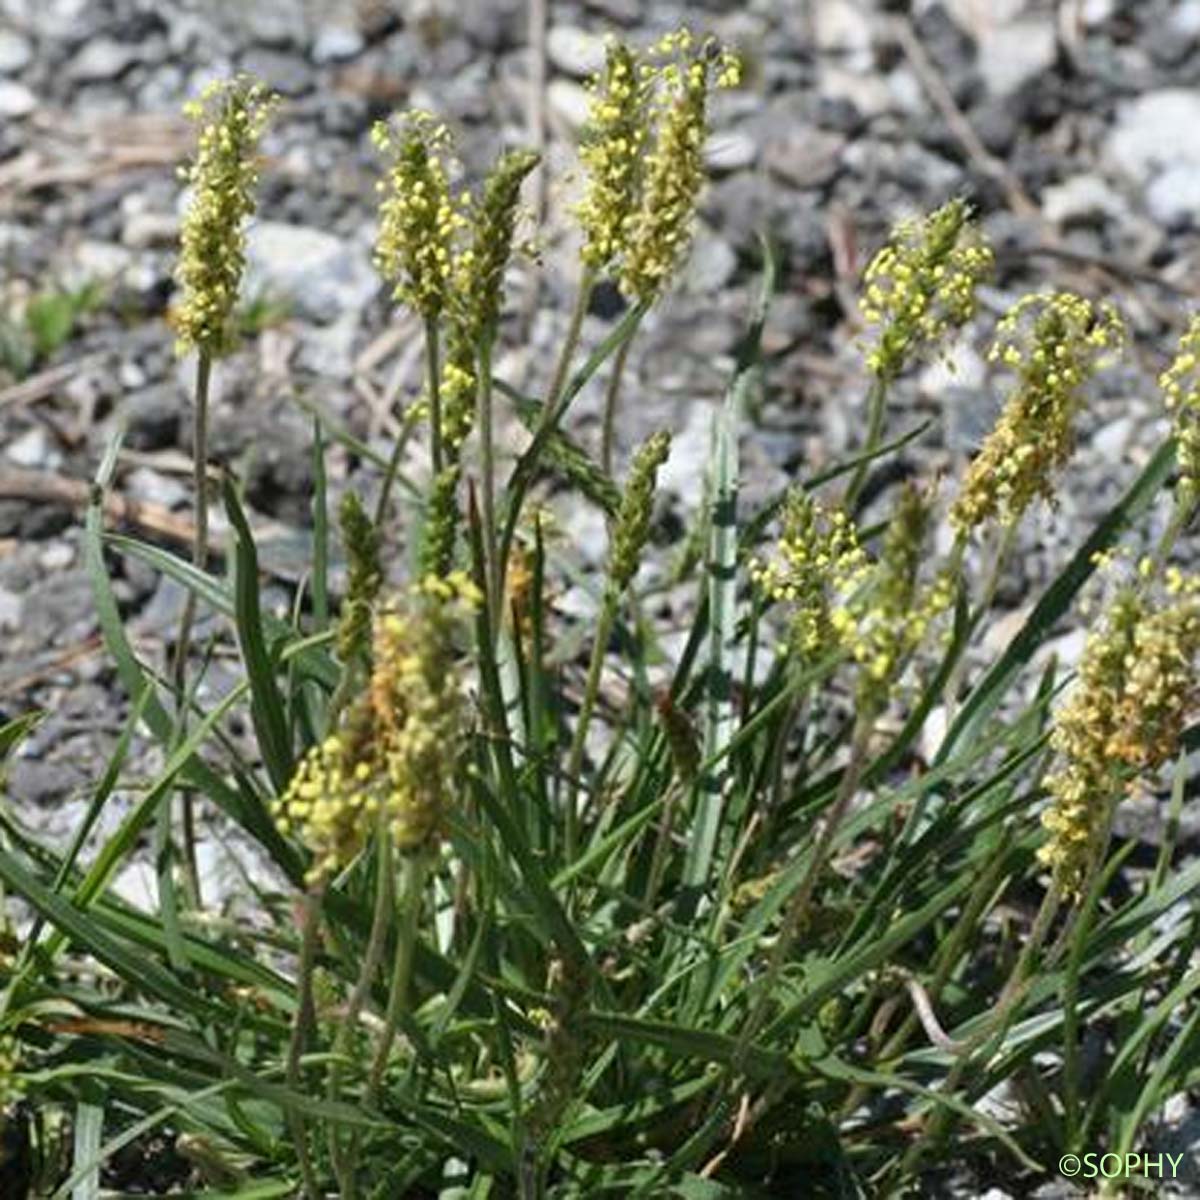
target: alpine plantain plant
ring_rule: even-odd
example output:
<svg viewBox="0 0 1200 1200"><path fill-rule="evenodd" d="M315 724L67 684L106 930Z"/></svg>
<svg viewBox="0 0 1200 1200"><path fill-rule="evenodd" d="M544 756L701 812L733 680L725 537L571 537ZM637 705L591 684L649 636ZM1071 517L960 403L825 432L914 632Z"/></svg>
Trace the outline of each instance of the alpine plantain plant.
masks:
<svg viewBox="0 0 1200 1200"><path fill-rule="evenodd" d="M863 509L871 470L921 432L889 430L889 391L902 374L976 321L993 254L964 200L901 225L865 272L865 438L856 456L749 513L738 507L738 443L770 366L761 348L777 266L765 246L762 288L714 426L705 504L691 516L695 552L669 559L656 543L656 480L671 451L669 430L653 434L614 475L622 369L639 325L675 279L691 239L713 89L739 85L736 56L683 30L646 51L610 44L582 140L578 298L543 394L529 397L494 373L510 258L522 248L521 188L537 156L507 150L476 192L457 182L450 133L430 114L404 113L375 130L383 164L376 263L394 301L420 318L425 388L404 426L429 447L424 479L406 479L399 443L372 498L347 491L332 521L322 453L334 430L316 426L313 566L288 618L262 611L256 536L232 476L222 486L232 537L222 575L208 556L206 433L208 377L235 342L244 244L273 97L245 78L214 86L192 110L201 128L180 260L179 350L196 357L196 543L190 561L103 527L116 445L99 468L85 535L99 621L130 705L123 734L70 846L44 845L5 807L0 862L8 916L0 951L0 1063L5 1195L98 1196L114 1156L153 1137L187 1195L251 1198L860 1196L898 1194L950 1164L980 1181L1043 1182L1062 1154L1144 1149L1166 1099L1197 1084L1197 864L1175 853L1200 649L1200 591L1175 560L1197 500L1197 327L1162 380L1176 432L1043 592L1003 652L986 658L996 581L1028 511L1054 498L1092 377L1120 350L1122 322L1110 306L1062 292L1024 298L997 325L993 362L1011 378L1000 419L947 501L925 480ZM587 648L555 602L575 567L533 499L554 474L604 511L610 543ZM171 666L165 671L135 654L108 578L112 555L141 559L184 586L190 599ZM199 889L196 816L225 822L260 861L234 914ZM1112 853L1114 812L1132 790L1163 787L1172 813L1155 862L1134 870L1127 845ZM243 668L238 684L213 705L202 701L190 632L199 607L223 617ZM1038 653L1101 566L1111 593L1074 673ZM139 910L113 884L148 830L156 836L159 906ZM574 401L608 373L602 444L592 453L570 429ZM688 635L676 653L654 624L656 594L691 585ZM587 346L585 314L600 281L613 280L629 304L605 338ZM1171 507L1157 548L1131 568L1117 551L1162 495ZM499 452L494 416L504 405L529 434L514 462ZM152 780L130 775L130 747L148 735L164 763ZM99 846L89 836L118 795L131 799ZM0 728L0 754L14 749L33 718ZM339 539L347 585L334 596L328 567ZM254 747L227 735L231 718L247 713Z"/></svg>

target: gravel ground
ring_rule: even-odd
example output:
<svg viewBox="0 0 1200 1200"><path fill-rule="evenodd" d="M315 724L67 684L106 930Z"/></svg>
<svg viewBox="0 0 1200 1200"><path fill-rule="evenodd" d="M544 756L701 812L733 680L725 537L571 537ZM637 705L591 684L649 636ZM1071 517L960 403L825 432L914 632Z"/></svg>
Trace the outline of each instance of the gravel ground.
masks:
<svg viewBox="0 0 1200 1200"><path fill-rule="evenodd" d="M1154 381L1194 304L1200 262L1200 90L1200 0L857 0L754 0L702 3L569 0L552 3L543 105L551 183L542 270L517 272L500 374L535 389L564 327L577 268L573 240L561 217L588 75L607 29L645 40L684 21L738 44L750 64L745 88L717 98L709 156L713 173L690 267L652 319L630 362L620 454L660 425L677 434L665 481L671 528L684 529L698 497L709 427L756 284L759 231L773 235L785 266L769 329L770 388L742 445L748 502L852 449L862 434L865 394L853 300L863 263L894 219L964 193L977 204L998 251L998 279L948 368L931 366L898 386L891 429L935 417L931 433L879 487L878 512L903 474L957 471L996 413L996 391L979 351L996 316L1020 292L1055 285L1116 298L1135 336L1122 363L1099 380L1057 508L1030 521L1000 594L1010 633L1041 586L1144 464L1166 428ZM168 322L181 187L174 170L190 147L179 105L212 78L239 68L260 75L287 99L267 141L260 218L252 232L249 288L263 328L217 369L212 458L238 472L268 540L266 602L284 606L305 559L311 478L309 405L317 405L361 439L383 448L420 383L416 329L391 315L370 265L376 161L367 137L372 121L409 104L438 111L455 127L466 174L482 171L499 143L528 142L531 65L524 0L254 0L157 4L139 0L0 0L0 323L14 319L30 290L98 284L101 299L72 338L20 380L0 374L0 719L36 706L49 714L10 769L10 790L23 815L54 837L73 828L128 709L100 642L78 531L86 483L119 424L128 428L114 490L140 507L144 534L177 547L188 520L188 365L175 361ZM140 653L161 662L182 600L178 589L135 561L113 558L117 595ZM605 531L593 513L560 494L557 516L584 567L600 561ZM373 486L373 471L335 447L329 462L333 488ZM591 446L598 441L601 388L581 396L572 427ZM621 303L611 291L597 297L585 328L592 342L613 324ZM236 663L219 648L205 686L215 696L235 678ZM1053 648L1068 661L1079 652L1082 630L1067 628ZM1137 815L1152 838L1157 817Z"/></svg>

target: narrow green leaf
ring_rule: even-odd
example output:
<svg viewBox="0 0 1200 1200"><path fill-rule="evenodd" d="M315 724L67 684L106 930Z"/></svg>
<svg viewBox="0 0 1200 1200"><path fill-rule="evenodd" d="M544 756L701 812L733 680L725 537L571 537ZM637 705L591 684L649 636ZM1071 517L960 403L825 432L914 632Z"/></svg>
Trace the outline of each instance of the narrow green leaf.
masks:
<svg viewBox="0 0 1200 1200"><path fill-rule="evenodd" d="M252 532L231 480L226 476L223 487L226 510L236 535L234 573L235 625L250 685L251 713L265 764L276 791L282 793L291 779L294 765L285 706L276 676L276 665L267 649L260 604L260 588L257 555Z"/></svg>

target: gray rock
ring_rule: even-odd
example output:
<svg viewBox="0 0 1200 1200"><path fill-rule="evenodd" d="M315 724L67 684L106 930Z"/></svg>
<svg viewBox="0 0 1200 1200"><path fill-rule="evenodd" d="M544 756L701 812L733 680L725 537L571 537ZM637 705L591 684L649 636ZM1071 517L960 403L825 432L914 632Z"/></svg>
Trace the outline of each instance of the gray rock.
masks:
<svg viewBox="0 0 1200 1200"><path fill-rule="evenodd" d="M737 268L737 255L729 243L711 230L699 229L683 272L683 283L686 290L693 293L718 293L733 277Z"/></svg>
<svg viewBox="0 0 1200 1200"><path fill-rule="evenodd" d="M1189 88L1171 88L1146 93L1120 107L1116 123L1107 140L1107 153L1115 165L1139 182L1147 182L1163 170L1186 163L1200 165L1200 144L1195 139L1181 136L1181 131L1200 128L1200 90Z"/></svg>
<svg viewBox="0 0 1200 1200"><path fill-rule="evenodd" d="M128 424L127 441L131 448L139 450L158 450L176 446L179 434L181 417L181 395L173 383L163 383L145 389L130 396L125 400L124 409Z"/></svg>
<svg viewBox="0 0 1200 1200"><path fill-rule="evenodd" d="M0 13L15 25L38 36L59 39L78 37L80 27L85 24L85 14L90 0L8 0L0 9Z"/></svg>
<svg viewBox="0 0 1200 1200"><path fill-rule="evenodd" d="M838 171L842 152L847 141L839 135L813 127L798 126L789 129L783 137L768 140L764 152L764 161L769 170L789 184L802 189L822 187L833 179Z"/></svg>
<svg viewBox="0 0 1200 1200"><path fill-rule="evenodd" d="M167 508L173 508L184 505L190 498L192 492L179 480L162 474L147 467L137 467L129 473L124 482L124 490L130 497L143 502L157 504Z"/></svg>
<svg viewBox="0 0 1200 1200"><path fill-rule="evenodd" d="M38 102L35 94L23 84L10 80L0 80L0 118L17 119L27 116L35 110Z"/></svg>
<svg viewBox="0 0 1200 1200"><path fill-rule="evenodd" d="M247 241L247 271L244 292L249 295L265 293L279 295L293 305L297 314L319 322L332 322L343 312L359 310L374 296L378 283L365 249L360 245L314 228L264 220L250 228Z"/></svg>
<svg viewBox="0 0 1200 1200"><path fill-rule="evenodd" d="M7 630L14 631L20 628L21 623L22 603L21 596L0 586L0 630Z"/></svg>
<svg viewBox="0 0 1200 1200"><path fill-rule="evenodd" d="M10 766L7 773L9 790L15 801L31 805L56 804L68 799L73 792L84 784L85 778L76 767L61 763L17 758Z"/></svg>
<svg viewBox="0 0 1200 1200"><path fill-rule="evenodd" d="M546 40L547 57L552 65L560 71L575 78L586 78L603 68L605 57L604 40L597 35L575 26L555 25L548 30Z"/></svg>
<svg viewBox="0 0 1200 1200"><path fill-rule="evenodd" d="M813 20L817 48L826 53L836 54L856 69L867 68L870 64L872 31L872 22L865 19L860 5L848 0L824 0L813 8Z"/></svg>
<svg viewBox="0 0 1200 1200"><path fill-rule="evenodd" d="M361 32L349 25L325 24L319 28L313 41L312 54L314 62L321 64L347 61L356 57L362 52L365 46L365 40Z"/></svg>
<svg viewBox="0 0 1200 1200"><path fill-rule="evenodd" d="M68 69L70 76L79 83L111 81L117 78L139 60L140 54L135 46L104 37L99 37L87 41L82 49L71 62Z"/></svg>
<svg viewBox="0 0 1200 1200"><path fill-rule="evenodd" d="M819 75L819 87L822 100L832 103L846 103L851 104L859 119L870 119L891 110L894 102L888 82L876 72L868 70L860 71L850 70L832 61L821 61Z"/></svg>
<svg viewBox="0 0 1200 1200"><path fill-rule="evenodd" d="M33 56L33 49L29 40L14 30L0 29L0 74L8 75L17 73L29 64Z"/></svg>
<svg viewBox="0 0 1200 1200"><path fill-rule="evenodd" d="M526 0L458 0L453 7L460 29L469 36L474 44L493 53L523 44L526 30Z"/></svg>
<svg viewBox="0 0 1200 1200"><path fill-rule="evenodd" d="M641 0L584 0L585 7L600 14L607 19L621 25L635 25L642 11Z"/></svg>
<svg viewBox="0 0 1200 1200"><path fill-rule="evenodd" d="M283 95L293 97L303 95L312 89L315 77L311 66L297 54L266 48L254 48L242 56L241 65L244 71L263 81Z"/></svg>
<svg viewBox="0 0 1200 1200"><path fill-rule="evenodd" d="M307 42L309 35L309 18L310 4L305 0L245 0L240 4L230 6L229 10L244 34L258 44L274 47L300 47Z"/></svg>
<svg viewBox="0 0 1200 1200"><path fill-rule="evenodd" d="M1003 25L989 25L985 34L980 40L977 64L989 92L996 96L1008 96L1028 81L1045 72L1053 65L1057 52L1057 39L1054 24L1050 19L1032 16Z"/></svg>
<svg viewBox="0 0 1200 1200"><path fill-rule="evenodd" d="M330 379L349 380L354 372L354 352L360 327L358 313L347 312L332 323L307 331L301 342L299 350L299 362L301 366L324 378Z"/></svg>
<svg viewBox="0 0 1200 1200"><path fill-rule="evenodd" d="M1181 162L1167 168L1147 188L1145 196L1147 208L1151 216L1162 225L1169 227L1200 224L1200 162Z"/></svg>
<svg viewBox="0 0 1200 1200"><path fill-rule="evenodd" d="M122 244L131 249L141 250L156 247L175 247L179 239L179 220L177 215L165 212L136 211L126 214L121 233Z"/></svg>

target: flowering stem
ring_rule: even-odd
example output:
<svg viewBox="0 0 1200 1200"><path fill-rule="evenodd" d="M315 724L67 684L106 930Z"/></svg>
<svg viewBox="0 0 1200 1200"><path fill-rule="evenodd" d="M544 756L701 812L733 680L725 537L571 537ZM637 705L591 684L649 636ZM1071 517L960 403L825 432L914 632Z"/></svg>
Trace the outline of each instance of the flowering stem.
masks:
<svg viewBox="0 0 1200 1200"><path fill-rule="evenodd" d="M568 374L581 336L583 322L596 284L596 274L592 268L584 268L575 303L534 437L535 446L539 439L544 442L548 433L561 417L560 404L567 385ZM524 496L529 480L520 480L520 475L513 475L518 482L509 488L508 509L500 541L496 567L496 584L498 595L503 593L508 562Z"/></svg>
<svg viewBox="0 0 1200 1200"><path fill-rule="evenodd" d="M606 650L615 620L620 595L611 587L607 587L601 605L584 691L571 745L566 770L566 802L564 818L566 861L568 866L574 863L577 851L578 832L577 796L588 730L598 694Z"/></svg>
<svg viewBox="0 0 1200 1200"><path fill-rule="evenodd" d="M424 885L429 869L428 851L422 849L402 858L402 881L398 903L400 922L399 934L383 1028L368 1080L365 1097L367 1107L374 1106L400 1022L407 1011L408 994Z"/></svg>
<svg viewBox="0 0 1200 1200"><path fill-rule="evenodd" d="M208 553L208 511L207 478L208 411L212 358L210 350L202 348L198 352L195 381L193 448L194 520L192 563L199 570L206 569ZM173 658L172 677L176 698L178 718L178 732L182 736L186 727L187 659L195 617L196 601L195 592L188 588L184 601ZM182 821L184 845L183 864L185 886L191 905L200 908L201 898L197 860L194 803L191 792L182 793Z"/></svg>
<svg viewBox="0 0 1200 1200"><path fill-rule="evenodd" d="M481 458L481 509L483 536L484 565L488 608L492 618L492 637L497 637L502 620L503 599L499 593L500 577L497 560L499 551L496 526L495 481L495 457L492 402L492 356L495 334L495 330L487 330L479 341L477 366L477 422L479 430Z"/></svg>
<svg viewBox="0 0 1200 1200"><path fill-rule="evenodd" d="M351 1039L357 1028L361 1012L381 961L395 901L392 844L386 825L386 814L381 811L376 827L377 853L376 893L371 926L361 968L335 1039L327 1091L327 1098L334 1103L340 1098L342 1060L349 1054ZM330 1155L345 1200L352 1200L355 1188L353 1155L348 1168L343 1153L337 1127L331 1123L328 1133Z"/></svg>
<svg viewBox="0 0 1200 1200"><path fill-rule="evenodd" d="M872 382L867 401L868 413L868 428L861 459L847 487L842 504L848 513L852 513L867 477L873 455L879 447L882 438L888 389L888 379L877 375Z"/></svg>
<svg viewBox="0 0 1200 1200"><path fill-rule="evenodd" d="M315 1013L312 989L312 976L315 963L321 904L321 892L313 888L305 894L301 919L301 939L297 986L298 997L289 1046L286 1069L286 1082L290 1091L298 1091L300 1084L300 1061L315 1021ZM288 1119L308 1200L321 1200L323 1194L318 1185L310 1157L304 1118L299 1110L291 1108Z"/></svg>
<svg viewBox="0 0 1200 1200"><path fill-rule="evenodd" d="M622 342L616 354L606 392L602 430L601 457L601 465L604 472L611 476L613 468L613 454L616 411L623 374L632 340L632 332L630 338Z"/></svg>
<svg viewBox="0 0 1200 1200"><path fill-rule="evenodd" d="M548 424L559 416L557 409L566 386L568 374L581 336L583 322L590 304L596 281L595 273L589 267L583 274L562 346L547 395L541 422Z"/></svg>
<svg viewBox="0 0 1200 1200"><path fill-rule="evenodd" d="M1188 523L1196 508L1197 496L1190 487L1182 484L1176 490L1170 520L1156 548L1153 559L1155 574L1159 572L1166 564L1180 533Z"/></svg>
<svg viewBox="0 0 1200 1200"><path fill-rule="evenodd" d="M967 651L971 636L991 607L998 589L1003 570L1015 543L1018 521L1013 519L1005 524L994 554L990 570L977 603L972 607L967 624L967 635L963 640L962 647L949 675L944 692L945 700L945 727L948 732L953 723L959 695L967 669ZM956 574L961 566L966 547L965 539L961 537L956 541L953 553L953 568Z"/></svg>
<svg viewBox="0 0 1200 1200"><path fill-rule="evenodd" d="M430 401L431 447L432 472L435 477L440 473L443 455L441 421L439 340L437 320L425 319L425 334L427 377ZM398 470L400 457L408 440L403 434L397 437L388 464L375 511L375 525L380 526L385 518L390 497Z"/></svg>

